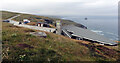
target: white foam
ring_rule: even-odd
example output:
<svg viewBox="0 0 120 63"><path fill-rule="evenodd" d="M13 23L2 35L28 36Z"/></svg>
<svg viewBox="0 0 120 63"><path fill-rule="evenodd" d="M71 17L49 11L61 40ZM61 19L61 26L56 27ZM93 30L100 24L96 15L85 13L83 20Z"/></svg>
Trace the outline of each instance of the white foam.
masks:
<svg viewBox="0 0 120 63"><path fill-rule="evenodd" d="M63 19L68 19L66 18L60 18Z"/></svg>
<svg viewBox="0 0 120 63"><path fill-rule="evenodd" d="M101 34L99 35L103 35L105 34Z"/></svg>
<svg viewBox="0 0 120 63"><path fill-rule="evenodd" d="M90 30L97 33L100 33L104 31L94 30Z"/></svg>
<svg viewBox="0 0 120 63"><path fill-rule="evenodd" d="M115 35L113 36L117 36L119 35L109 32L105 32L108 34Z"/></svg>

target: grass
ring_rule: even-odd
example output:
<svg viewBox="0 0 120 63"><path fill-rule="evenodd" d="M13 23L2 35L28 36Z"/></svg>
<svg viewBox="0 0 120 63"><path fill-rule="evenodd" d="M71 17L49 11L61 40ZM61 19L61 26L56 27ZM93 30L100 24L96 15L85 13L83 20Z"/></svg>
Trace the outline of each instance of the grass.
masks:
<svg viewBox="0 0 120 63"><path fill-rule="evenodd" d="M52 33L45 32L47 35L47 37L46 38L34 36L29 34L29 32L43 32L43 31L34 30L20 27L12 25L13 24L6 23L2 23L2 37L3 43L2 41L3 47L3 53L2 51L3 61L9 60L8 61L12 60L21 61L53 61L102 61L100 62L107 61L119 61L118 55L120 55L118 49L115 49L114 45L113 47L103 46L97 45L90 42L84 41L82 41L71 39L70 38L59 35ZM11 16L13 15L13 14L9 16L9 13L8 16L4 16L4 19L6 19ZM14 15L16 14L15 12Z"/></svg>
<svg viewBox="0 0 120 63"><path fill-rule="evenodd" d="M2 18L3 20L6 19L10 18L16 15L20 14L21 13L10 12L4 11L0 11L1 14L2 12Z"/></svg>
<svg viewBox="0 0 120 63"><path fill-rule="evenodd" d="M22 15L18 17L13 19L13 20L18 21L23 21L23 19L28 19L32 22L43 22L44 19L46 19L52 21L54 23L52 25L56 26L55 25L56 20L61 20L63 25L68 25L72 24L76 26L84 28L86 26L83 25L70 20L66 20L57 18L53 18L41 16L34 15L28 14L18 13L14 12L2 11L0 11L1 12L2 12L2 17L3 21L5 19L11 18L9 17L15 16L19 14ZM43 19L43 20L39 20L42 19Z"/></svg>
<svg viewBox="0 0 120 63"><path fill-rule="evenodd" d="M19 57L19 55L24 55L24 54L28 56L27 59L23 59L26 60L38 60L36 59L43 60L47 60L48 58L55 61L57 60L61 60L65 61L67 60L71 61L78 60L93 60L87 57L89 56L88 52L89 54L89 49L86 47L81 45L81 47L77 42L76 44L73 40L69 39L64 38L66 37L59 36L55 34L51 33L47 33L47 38L35 37L37 36L30 35L28 30L32 31L29 29L18 27L15 26L7 23L3 23L3 32L2 30L3 36L3 52L5 55L5 52L9 53L8 57L4 56L3 59L7 59L22 60ZM17 46L19 44L25 44L29 45L33 47L33 49L27 48L24 49L20 48ZM7 50L8 47L9 49L9 51L5 51ZM33 31L37 32L36 30ZM83 56L86 55L86 57ZM25 31L27 30L28 32Z"/></svg>
<svg viewBox="0 0 120 63"><path fill-rule="evenodd" d="M29 34L29 32L40 32L37 30L33 30L20 27L15 26L7 23L3 23L3 32L2 30L3 38L2 36L3 42L3 60L11 60L28 61L37 61L41 60L46 61L50 60L53 61L94 61L99 60L110 61L117 60L117 58L116 54L112 57L111 55L106 55L105 53L108 53L108 51L103 52L105 51L103 49L99 51L103 53L105 54L102 55L99 54L101 53L97 53L96 50L96 49L99 50L98 47L93 44L84 44L81 42L76 42L76 40L70 39L66 37L59 35L58 35L51 33L45 32L47 33L47 37L45 38L34 36ZM30 47L21 48L25 46L17 46L20 44L26 44L34 48L28 48ZM26 57L20 58L22 55ZM118 53L115 51L114 51L114 53ZM100 47L103 48L103 46Z"/></svg>
<svg viewBox="0 0 120 63"><path fill-rule="evenodd" d="M0 42L2 39L2 19L0 17Z"/></svg>
<svg viewBox="0 0 120 63"><path fill-rule="evenodd" d="M2 43L1 43L2 42L2 19L1 19L1 15L0 15L0 63L2 59L1 54L2 54ZM1 13L0 13L1 14Z"/></svg>

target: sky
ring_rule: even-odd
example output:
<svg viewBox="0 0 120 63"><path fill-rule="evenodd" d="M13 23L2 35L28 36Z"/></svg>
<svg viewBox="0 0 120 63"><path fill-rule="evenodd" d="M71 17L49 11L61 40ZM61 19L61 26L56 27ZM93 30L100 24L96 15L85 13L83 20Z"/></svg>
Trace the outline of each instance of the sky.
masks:
<svg viewBox="0 0 120 63"><path fill-rule="evenodd" d="M0 10L4 10L9 11L18 12L27 13L41 15L48 15L63 16L117 16L118 10L118 1L120 0L0 0L1 1L0 4L0 8L1 6Z"/></svg>

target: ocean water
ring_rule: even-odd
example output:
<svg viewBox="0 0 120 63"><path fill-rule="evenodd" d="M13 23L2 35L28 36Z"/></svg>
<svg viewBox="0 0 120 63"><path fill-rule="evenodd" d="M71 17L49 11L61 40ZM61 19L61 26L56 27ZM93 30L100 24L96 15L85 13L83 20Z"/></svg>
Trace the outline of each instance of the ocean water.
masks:
<svg viewBox="0 0 120 63"><path fill-rule="evenodd" d="M87 16L87 18L89 19L85 20L86 16L63 16L59 18L64 19L71 20L84 25L87 27L88 27L88 29L99 34L104 36L112 40L118 40L118 20L117 16Z"/></svg>

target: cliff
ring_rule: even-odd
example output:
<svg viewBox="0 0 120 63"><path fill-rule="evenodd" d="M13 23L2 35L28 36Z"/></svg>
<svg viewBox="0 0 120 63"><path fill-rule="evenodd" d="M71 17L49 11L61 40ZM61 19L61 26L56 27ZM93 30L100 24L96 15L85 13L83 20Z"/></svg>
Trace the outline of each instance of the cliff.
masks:
<svg viewBox="0 0 120 63"><path fill-rule="evenodd" d="M60 35L57 35L53 33L44 32L47 34L47 36L46 38L34 36L28 33L33 32L43 32L43 31L34 30L25 28L12 25L13 24L5 23L3 21L2 26L2 55L3 61L44 61L44 62L48 61L52 61L56 63L56 61L90 61L102 61L100 62L107 61L119 61L119 57L118 57L120 54L119 55L120 49L119 51L118 46L114 47L110 46L104 46L89 42L85 41L76 40L65 37ZM57 19L46 17L33 15L27 14L22 14L24 15L13 20L21 20L25 18L29 18L27 19L33 18L30 20L33 20L35 22L39 21L39 19L47 19L55 21ZM2 14L3 14L3 19L6 19L18 14L20 13L13 13L4 11ZM65 25L68 24L68 21L64 20L62 21L66 23ZM76 24L76 23L71 21L69 24Z"/></svg>

